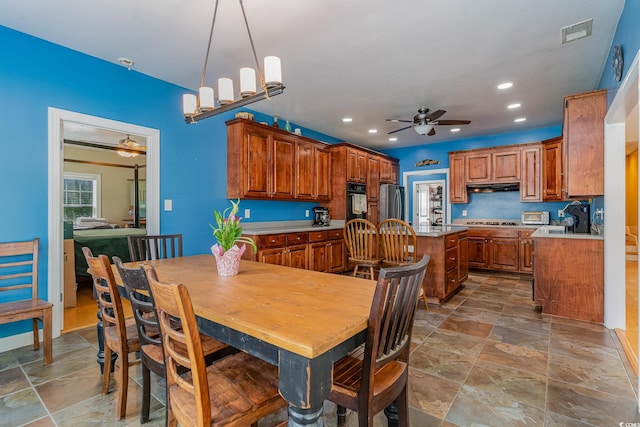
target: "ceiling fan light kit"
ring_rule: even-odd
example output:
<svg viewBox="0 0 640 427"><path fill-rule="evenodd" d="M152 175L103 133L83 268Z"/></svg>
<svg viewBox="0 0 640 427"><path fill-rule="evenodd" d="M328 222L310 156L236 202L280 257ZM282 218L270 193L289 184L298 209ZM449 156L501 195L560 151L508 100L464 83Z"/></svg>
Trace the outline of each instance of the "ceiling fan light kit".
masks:
<svg viewBox="0 0 640 427"><path fill-rule="evenodd" d="M410 123L410 125L404 127L387 133L388 134L392 134L406 129L413 128L416 133L420 135L425 135L432 136L436 134L435 126L442 125L464 125L472 123L468 120L439 120L439 118L447 112L444 110L437 110L429 113L430 110L425 107L418 108L418 114L414 115L413 120L387 119L387 121L397 123L401 122L406 123Z"/></svg>
<svg viewBox="0 0 640 427"><path fill-rule="evenodd" d="M256 71L248 67L240 68L240 99L235 101L233 85L233 80L228 78L218 78L218 104L216 108L213 88L204 85L207 66L213 35L219 0L216 0L201 80L198 96L191 94L183 94L183 115L187 124L193 123L233 109L281 94L285 88L282 82L281 63L280 58L273 56L267 56L264 60L264 74L257 57L242 0L239 1L248 35L260 82L261 93L256 91Z"/></svg>
<svg viewBox="0 0 640 427"><path fill-rule="evenodd" d="M433 125L425 124L420 124L415 126L414 125L414 129L417 134L422 135L426 135L433 129Z"/></svg>

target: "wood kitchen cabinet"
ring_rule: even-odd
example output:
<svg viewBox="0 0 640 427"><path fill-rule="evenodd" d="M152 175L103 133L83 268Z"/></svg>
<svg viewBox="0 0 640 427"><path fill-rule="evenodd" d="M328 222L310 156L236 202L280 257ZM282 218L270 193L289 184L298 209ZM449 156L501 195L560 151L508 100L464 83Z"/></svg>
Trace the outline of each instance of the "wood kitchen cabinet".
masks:
<svg viewBox="0 0 640 427"><path fill-rule="evenodd" d="M451 203L468 203L468 194L466 189L465 166L465 156L462 154L451 154L449 163L450 179L450 187L449 195Z"/></svg>
<svg viewBox="0 0 640 427"><path fill-rule="evenodd" d="M464 264L466 259L461 259L460 255L464 256L464 248L459 245L466 243L465 236L466 232L460 232L437 236L418 236L416 254L418 260L425 254L430 254L430 261L423 282L423 291L427 296L428 301L433 303L440 304L453 295L461 286L466 277L464 273L461 274L460 269L464 271L468 271L468 267Z"/></svg>
<svg viewBox="0 0 640 427"><path fill-rule="evenodd" d="M330 152L326 144L245 119L236 119L227 122L227 197L245 199L310 200L329 201L331 196L330 176Z"/></svg>
<svg viewBox="0 0 640 427"><path fill-rule="evenodd" d="M367 205L368 209L366 215L366 219L375 224L378 225L379 221L379 202L377 201L372 201L368 200Z"/></svg>
<svg viewBox="0 0 640 427"><path fill-rule="evenodd" d="M535 229L528 229L526 230L518 230L519 259L519 271L526 273L533 273L533 240L531 236L535 231Z"/></svg>
<svg viewBox="0 0 640 427"><path fill-rule="evenodd" d="M398 160L378 152L348 143L339 143L328 146L331 156L331 200L321 205L329 208L332 219L347 220L347 196L346 192L347 182L357 182L364 183L366 187L366 193L369 211L366 218L377 224L379 219L378 214L379 184L383 182L397 184Z"/></svg>
<svg viewBox="0 0 640 427"><path fill-rule="evenodd" d="M308 233L303 232L301 233L292 233L269 235L263 235L255 236L253 240L257 242L258 249L256 261L260 262L303 269L308 269Z"/></svg>
<svg viewBox="0 0 640 427"><path fill-rule="evenodd" d="M607 100L607 90L599 90L565 97L563 124L563 150L564 190L566 198L578 198L604 195L604 118L606 114Z"/></svg>
<svg viewBox="0 0 640 427"><path fill-rule="evenodd" d="M510 148L494 148L483 150L475 150L469 153L465 156L466 182L473 183L508 182L515 182L520 180L520 148Z"/></svg>
<svg viewBox="0 0 640 427"><path fill-rule="evenodd" d="M478 153L472 153L465 156L466 182L473 182L471 183L480 182L490 182L491 178L491 153L486 151L478 150Z"/></svg>
<svg viewBox="0 0 640 427"><path fill-rule="evenodd" d="M469 268L468 265L468 232L463 232L458 235L458 282L461 283L465 281L468 277Z"/></svg>
<svg viewBox="0 0 640 427"><path fill-rule="evenodd" d="M518 230L507 228L470 228L468 231L468 264L470 268L485 269L497 271L518 271L519 267L519 259Z"/></svg>
<svg viewBox="0 0 640 427"><path fill-rule="evenodd" d="M541 184L542 162L542 150L540 145L534 145L534 146L523 148L520 155L521 163L520 172L521 176L520 193L520 200L523 202L542 202Z"/></svg>
<svg viewBox="0 0 640 427"><path fill-rule="evenodd" d="M542 195L543 201L561 201L565 200L563 190L563 175L562 136L542 141Z"/></svg>
<svg viewBox="0 0 640 427"><path fill-rule="evenodd" d="M295 192L295 198L298 200L309 200L326 201L330 200L330 169L331 165L330 158L331 155L329 150L323 146L303 141L296 141L295 162L296 167Z"/></svg>
<svg viewBox="0 0 640 427"><path fill-rule="evenodd" d="M322 272L341 272L345 270L345 261L344 238L343 229L338 230L333 230L313 232L309 232L309 269Z"/></svg>
<svg viewBox="0 0 640 427"><path fill-rule="evenodd" d="M600 323L604 322L604 239L539 237L534 239L535 262L533 266L534 270L534 302L542 308L542 313L578 320Z"/></svg>

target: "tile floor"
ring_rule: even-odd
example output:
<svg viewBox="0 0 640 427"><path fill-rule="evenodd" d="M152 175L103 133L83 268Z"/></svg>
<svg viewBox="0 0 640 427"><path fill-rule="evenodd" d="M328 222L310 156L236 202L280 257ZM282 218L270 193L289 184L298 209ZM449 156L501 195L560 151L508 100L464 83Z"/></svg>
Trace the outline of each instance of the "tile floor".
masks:
<svg viewBox="0 0 640 427"><path fill-rule="evenodd" d="M448 426L617 426L623 423L639 423L636 393L637 380L627 362L614 332L597 325L542 316L531 304L531 280L471 274L462 291L440 307L432 306L427 312L421 304L416 315L410 364L411 427ZM28 347L0 353L0 426L31 426L138 425L140 385L139 368L132 368L127 418L116 423L113 414L115 392L101 397L99 369L96 364L96 335L93 327L62 335L54 341L54 364L43 368L41 352L35 353ZM150 426L164 425L163 382L156 380L153 387L152 418ZM335 426L334 405L325 405L325 425ZM387 425L384 415L376 416L376 426ZM356 418L350 413L347 425L356 426Z"/></svg>

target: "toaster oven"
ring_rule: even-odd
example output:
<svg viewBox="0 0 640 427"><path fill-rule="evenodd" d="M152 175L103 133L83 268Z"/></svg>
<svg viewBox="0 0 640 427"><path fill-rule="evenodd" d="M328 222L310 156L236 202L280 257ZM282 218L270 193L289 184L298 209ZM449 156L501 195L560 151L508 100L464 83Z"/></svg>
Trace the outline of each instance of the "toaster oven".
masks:
<svg viewBox="0 0 640 427"><path fill-rule="evenodd" d="M521 223L524 225L548 225L550 221L549 211L521 211Z"/></svg>

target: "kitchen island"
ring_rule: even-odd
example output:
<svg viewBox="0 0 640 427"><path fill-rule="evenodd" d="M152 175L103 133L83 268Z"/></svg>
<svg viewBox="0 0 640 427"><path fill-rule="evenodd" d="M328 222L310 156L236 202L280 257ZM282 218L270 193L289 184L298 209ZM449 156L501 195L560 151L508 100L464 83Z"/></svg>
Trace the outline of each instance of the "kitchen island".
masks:
<svg viewBox="0 0 640 427"><path fill-rule="evenodd" d="M416 258L420 259L425 253L431 257L423 283L423 291L430 303L440 304L448 299L461 288L463 282L468 278L468 264L467 227L447 225L443 226L419 226L415 228L417 239Z"/></svg>
<svg viewBox="0 0 640 427"><path fill-rule="evenodd" d="M542 226L532 236L534 243L534 302L542 308L542 313L601 324L604 320L604 239L603 235L580 233L565 233L562 226Z"/></svg>

